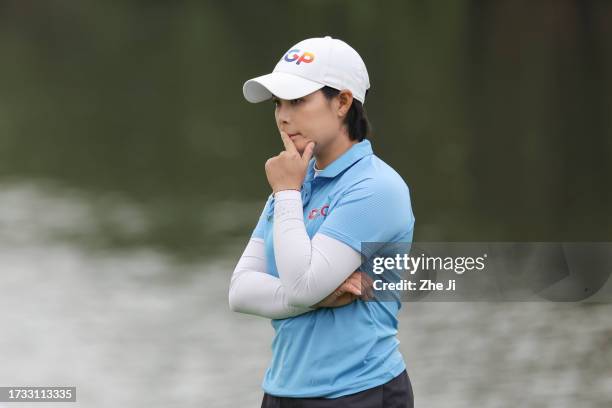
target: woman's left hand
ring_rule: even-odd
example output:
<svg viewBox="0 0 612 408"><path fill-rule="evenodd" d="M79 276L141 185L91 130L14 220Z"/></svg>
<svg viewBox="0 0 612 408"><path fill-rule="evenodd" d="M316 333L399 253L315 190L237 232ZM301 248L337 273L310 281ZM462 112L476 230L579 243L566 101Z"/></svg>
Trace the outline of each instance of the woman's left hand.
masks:
<svg viewBox="0 0 612 408"><path fill-rule="evenodd" d="M332 293L321 301L310 307L314 308L327 307L339 307L348 304L357 299L368 300L374 299L372 287L373 287L373 281L366 273L359 271L355 271Z"/></svg>
<svg viewBox="0 0 612 408"><path fill-rule="evenodd" d="M266 176L274 194L275 193L282 190L290 190L288 189L300 190L307 171L308 164L313 154L314 142L309 143L301 156L293 142L285 132L281 131L281 135L285 148L279 155L268 159L265 165Z"/></svg>

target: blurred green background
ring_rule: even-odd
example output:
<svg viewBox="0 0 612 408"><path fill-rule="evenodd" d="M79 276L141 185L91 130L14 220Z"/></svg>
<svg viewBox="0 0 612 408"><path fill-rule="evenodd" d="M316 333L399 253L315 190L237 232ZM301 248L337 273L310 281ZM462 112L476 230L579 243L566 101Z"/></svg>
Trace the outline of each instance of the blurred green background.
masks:
<svg viewBox="0 0 612 408"><path fill-rule="evenodd" d="M0 181L31 182L65 194L66 188L87 196L97 223L95 233L71 231L82 243L97 246L153 246L180 257L197 257L218 251L231 242L245 242L269 193L262 164L281 147L274 124L271 104L251 105L242 98L241 86L246 79L269 72L288 47L307 37L330 35L344 40L357 49L367 64L372 84L366 107L374 129L371 139L376 154L396 168L410 186L416 218L415 241L603 241L612 239L611 195L612 3L605 1L366 1L133 1L129 2L4 0L0 2L0 90ZM109 207L118 200L130 203L144 221L128 231L108 218Z"/></svg>
<svg viewBox="0 0 612 408"><path fill-rule="evenodd" d="M228 311L227 296L230 276L270 192L263 163L282 148L274 122L272 103L250 104L241 96L244 80L270 72L288 47L307 37L331 35L349 42L366 61L372 86L365 106L374 128L371 140L375 153L401 173L411 190L417 241L612 241L612 196L612 1L583 0L239 1L186 1L0 0L0 385L75 385L79 397L69 407L252 407L261 403L261 381L270 357L272 330L267 320ZM419 407L544 407L611 407L612 327L609 304L499 302L403 303L398 336Z"/></svg>

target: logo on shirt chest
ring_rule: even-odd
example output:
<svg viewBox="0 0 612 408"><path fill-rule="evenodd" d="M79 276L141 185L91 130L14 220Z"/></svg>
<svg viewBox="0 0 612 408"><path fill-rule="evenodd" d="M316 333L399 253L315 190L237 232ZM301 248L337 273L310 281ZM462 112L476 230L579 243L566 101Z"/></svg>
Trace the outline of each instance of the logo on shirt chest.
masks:
<svg viewBox="0 0 612 408"><path fill-rule="evenodd" d="M329 205L328 203L320 208L315 208L310 210L308 214L308 219L311 220L321 216L325 217L328 213Z"/></svg>

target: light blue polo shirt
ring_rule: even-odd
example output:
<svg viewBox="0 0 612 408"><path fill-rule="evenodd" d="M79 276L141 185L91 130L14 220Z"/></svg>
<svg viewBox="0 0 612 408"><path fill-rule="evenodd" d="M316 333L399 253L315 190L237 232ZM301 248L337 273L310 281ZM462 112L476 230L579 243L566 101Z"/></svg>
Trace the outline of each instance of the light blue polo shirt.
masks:
<svg viewBox="0 0 612 408"><path fill-rule="evenodd" d="M290 397L323 397L334 398L368 389L386 383L401 373L406 367L398 347L400 342L396 337L400 302L379 302L358 300L339 308L321 308L288 319L272 319L275 335L272 345L272 360L266 372L262 387L267 394ZM414 220L408 187L400 175L373 153L370 141L366 139L356 144L315 176L314 158L310 161L302 189L302 197L304 208L304 224L311 240L317 232L342 241L361 253L361 242L412 242ZM273 229L274 197L270 195L251 237L264 238L268 273L278 278L273 245Z"/></svg>

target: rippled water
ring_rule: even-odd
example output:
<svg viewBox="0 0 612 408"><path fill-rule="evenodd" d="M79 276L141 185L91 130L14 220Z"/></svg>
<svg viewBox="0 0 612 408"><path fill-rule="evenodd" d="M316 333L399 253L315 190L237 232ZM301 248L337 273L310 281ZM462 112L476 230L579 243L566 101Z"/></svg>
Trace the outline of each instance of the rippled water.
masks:
<svg viewBox="0 0 612 408"><path fill-rule="evenodd" d="M121 237L144 235L153 220L137 205L118 197L92 197L76 191L14 181L0 186L0 385L76 385L78 402L51 406L82 407L251 407L260 405L262 392L259 386L270 355L272 329L268 320L229 312L226 297L230 274L248 235L227 242L222 252L187 262L148 245L97 245L97 237L106 229ZM508 303L406 303L401 311L399 339L413 385L417 407L610 407L612 403L612 304ZM258 203L231 207L241 209L237 224L259 212Z"/></svg>

